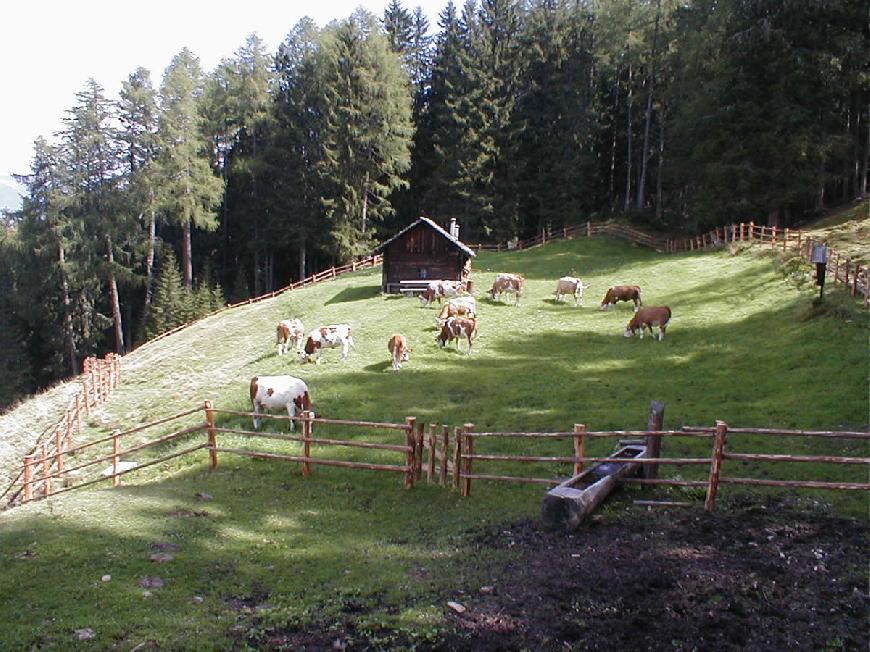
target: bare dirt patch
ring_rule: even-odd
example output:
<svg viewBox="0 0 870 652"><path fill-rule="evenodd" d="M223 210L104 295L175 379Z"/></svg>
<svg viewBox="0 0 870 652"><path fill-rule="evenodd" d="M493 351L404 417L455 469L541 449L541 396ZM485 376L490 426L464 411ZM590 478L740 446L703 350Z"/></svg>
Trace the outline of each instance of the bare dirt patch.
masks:
<svg viewBox="0 0 870 652"><path fill-rule="evenodd" d="M733 501L714 516L692 508L642 512L637 507L611 513L569 535L542 531L537 521L512 524L476 536L471 547L507 550L507 561L499 567L469 569L460 599L455 592L433 597L434 603L444 605L445 626L434 636L411 640L401 632L360 632L355 626L357 613L340 623L321 623L288 631L275 631L250 642L266 649L331 650L335 649L508 650L868 650L868 526L786 498L765 503L758 497ZM466 610L459 614L445 605L458 598ZM475 584L485 576L486 587Z"/></svg>

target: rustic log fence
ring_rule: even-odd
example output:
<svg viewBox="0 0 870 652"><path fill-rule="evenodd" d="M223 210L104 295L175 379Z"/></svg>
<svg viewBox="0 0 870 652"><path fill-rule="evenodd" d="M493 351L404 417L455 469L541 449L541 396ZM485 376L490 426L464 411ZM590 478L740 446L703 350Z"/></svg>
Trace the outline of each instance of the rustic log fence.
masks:
<svg viewBox="0 0 870 652"><path fill-rule="evenodd" d="M780 480L733 477L722 475L723 462L727 460L747 462L794 462L862 465L870 468L870 457L819 455L795 455L725 452L728 434L748 434L787 437L814 437L870 441L870 433L853 431L801 431L774 429L729 428L725 422L717 421L716 427L686 427L676 430L606 431L587 431L583 424L576 424L573 431L557 432L474 432L472 423L457 429L454 459L454 485L464 497L470 495L473 480L559 485L565 478L542 478L512 475L483 474L474 470L475 461L479 469L482 462L521 463L553 463L574 465L574 475L578 475L586 463L640 464L644 468L652 464L656 469L661 465L702 465L710 467L707 480L690 480L653 477L645 473L643 477L625 478L623 482L631 484L706 488L705 510L714 512L719 485L724 484L813 489L870 491L870 482L834 482L811 480ZM710 457L684 458L649 457L633 458L606 456L588 456L584 455L586 438L622 438L626 437L644 439L678 437L708 438L714 440ZM521 438L556 441L568 439L573 442L573 455L554 456L511 455L483 453L475 449L475 441L488 438Z"/></svg>
<svg viewBox="0 0 870 652"><path fill-rule="evenodd" d="M571 465L573 476L579 475L587 464L638 464L643 469L657 469L660 465L709 467L707 479L661 478L654 471L621 480L627 484L706 488L705 510L714 511L719 488L722 484L791 488L870 491L870 483L737 477L723 474L723 463L815 463L870 466L870 457L831 455L795 455L738 452L727 447L729 436L794 437L870 441L870 433L855 431L817 431L728 427L722 420L713 427L684 427L678 430L661 430L661 405L654 402L647 430L589 431L585 424L575 424L572 430L561 432L475 432L473 423L454 428L451 453L450 427L432 423L428 429L411 416L398 423L321 418L308 410L297 416L261 414L262 420L299 424L302 434L256 431L218 425L216 416L253 418L252 412L217 409L207 400L201 406L75 446L41 446L23 458L22 469L8 503L27 502L107 481L117 488L122 475L206 449L212 470L218 466L222 454L299 463L303 478L312 474L311 466L318 465L400 474L403 488L410 489L421 478L424 465L428 482L457 488L462 496L470 496L473 481L495 481L556 486L565 480L564 470L544 479L526 474L480 473L481 464L542 464ZM571 447L565 454L518 455L481 451L476 442L499 439L517 439L548 442L569 440ZM712 450L709 457L658 457L656 442L675 437L712 439ZM618 439L620 444L647 443L646 457L593 456L586 454L587 440L599 438ZM227 435L248 440L289 442L301 446L300 455L219 445ZM336 447L399 455L394 463L314 455L313 448ZM124 458L203 433L206 440L134 464ZM352 438L359 431L371 436L372 431L401 432L397 439L388 434L389 441L362 441ZM160 426L172 428L171 432L140 440L145 432ZM345 436L314 437L314 429L340 430ZM130 441L138 433L140 441Z"/></svg>
<svg viewBox="0 0 870 652"><path fill-rule="evenodd" d="M39 468L43 469L47 463L49 469L56 467L63 471L63 454L75 445L76 438L81 437L83 416L86 420L95 409L105 402L121 382L121 357L113 353L108 353L104 358L88 357L83 360L82 373L77 381L81 386L69 401L67 407L59 420L45 429L37 439L36 443L25 458L32 461L30 467L25 463L15 477L0 495L0 500L11 494L14 501L23 487L15 488L24 475L34 470L35 460L39 460Z"/></svg>

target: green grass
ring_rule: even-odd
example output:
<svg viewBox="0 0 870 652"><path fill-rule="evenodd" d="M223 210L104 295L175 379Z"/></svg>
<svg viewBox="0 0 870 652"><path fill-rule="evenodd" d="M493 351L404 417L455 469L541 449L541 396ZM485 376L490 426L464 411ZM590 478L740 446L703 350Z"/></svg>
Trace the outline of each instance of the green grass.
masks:
<svg viewBox="0 0 870 652"><path fill-rule="evenodd" d="M664 255L606 240L579 240L508 254L482 254L474 261L474 290L481 298L498 271L522 272L529 281L520 308L480 298L481 333L472 354L436 348L435 309L421 309L416 300L379 295L380 270L365 271L217 315L124 357L122 385L88 425L89 438L182 411L210 398L219 409L248 410L247 387L251 375L291 373L307 380L320 416L398 422L411 414L426 423L474 423L477 430L567 430L581 422L591 430L644 428L650 400L665 402L665 426L712 425L719 418L733 426L864 430L868 424L867 315L843 300L843 312L814 309L815 289L788 282L772 256L754 252ZM126 476L122 489L84 489L0 514L1 649L131 648L149 641L168 649L224 649L252 636L309 624L349 620L372 641L397 631L418 641L436 640L443 626L443 603L487 583L486 568L508 554L475 544L477 532L539 514L542 488L475 482L470 498L425 483L403 492L400 476L314 466L311 478L302 479L298 465L222 455L217 472L208 471L205 451ZM307 327L349 321L355 330L356 349L345 364L330 350L318 366L275 355L274 327L278 319L300 316ZM640 283L646 305L669 304L675 315L664 342L622 338L622 331L632 312L625 303L606 313L597 308L608 285ZM728 440L731 450L869 455L866 446L849 443L733 436ZM865 469L814 465L728 465L726 475L866 481ZM575 273L591 284L583 308L551 300L556 277ZM841 512L867 518L867 494L805 493L809 500L830 501ZM570 454L570 443L486 442L477 450ZM386 342L397 330L410 337L411 359L397 375L390 369ZM665 456L707 456L708 440L665 441ZM389 435L322 427L318 434L381 440ZM396 454L365 455L336 447L329 455L398 463ZM164 565L150 560L154 544L175 543L174 558ZM146 598L136 581L155 574L167 582ZM522 471L537 477L567 475L569 469L535 465ZM686 467L661 473L703 478L706 468ZM259 450L299 451L293 443L265 442ZM74 640L75 629L93 628L97 637L86 644ZM251 427L247 417L221 416L220 425ZM236 436L221 436L222 446L254 445ZM514 472L516 467L481 464L480 472ZM595 439L589 453L606 453L610 444ZM161 447L161 453L189 445L191 441ZM214 501L198 501L197 492L212 494ZM720 497L738 491L723 485ZM697 499L697 492L670 491Z"/></svg>

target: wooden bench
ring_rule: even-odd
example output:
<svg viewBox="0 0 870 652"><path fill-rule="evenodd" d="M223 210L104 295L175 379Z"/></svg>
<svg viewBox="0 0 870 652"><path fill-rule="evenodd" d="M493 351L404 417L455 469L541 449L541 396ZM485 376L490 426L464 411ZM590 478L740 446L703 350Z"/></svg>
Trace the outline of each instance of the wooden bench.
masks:
<svg viewBox="0 0 870 652"><path fill-rule="evenodd" d="M414 279L412 280L402 280L397 283L387 283L387 291L390 292L396 290L406 296L412 296L425 290L433 279Z"/></svg>

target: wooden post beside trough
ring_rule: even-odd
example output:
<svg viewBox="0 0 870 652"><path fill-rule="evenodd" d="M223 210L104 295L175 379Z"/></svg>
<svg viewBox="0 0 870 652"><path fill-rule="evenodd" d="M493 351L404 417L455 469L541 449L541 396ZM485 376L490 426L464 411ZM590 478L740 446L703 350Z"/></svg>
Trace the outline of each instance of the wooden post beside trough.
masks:
<svg viewBox="0 0 870 652"><path fill-rule="evenodd" d="M404 484L404 489L409 489L413 487L416 474L416 451L417 447L416 444L417 440L416 435L416 417L406 417L406 428L405 428L407 452L406 459L406 468Z"/></svg>
<svg viewBox="0 0 870 652"><path fill-rule="evenodd" d="M211 401L207 400L204 403L204 407L206 418L208 444L210 459L210 469L215 470L218 465L218 461L217 454L214 411Z"/></svg>
<svg viewBox="0 0 870 652"><path fill-rule="evenodd" d="M664 414L664 404L657 401L652 401L650 407L650 412L647 427L647 431L662 431ZM654 458L659 458L662 444L662 436L648 435L646 438L647 457ZM644 478L649 479L658 477L658 464L644 464L642 474Z"/></svg>
<svg viewBox="0 0 870 652"><path fill-rule="evenodd" d="M712 513L715 509L715 504L721 470L723 452L727 436L727 425L722 421L717 421L716 426L707 494L705 504L705 511Z"/></svg>
<svg viewBox="0 0 870 652"><path fill-rule="evenodd" d="M118 465L120 458L120 430L114 430L112 434L112 486L117 488L120 484L120 479L118 476Z"/></svg>

